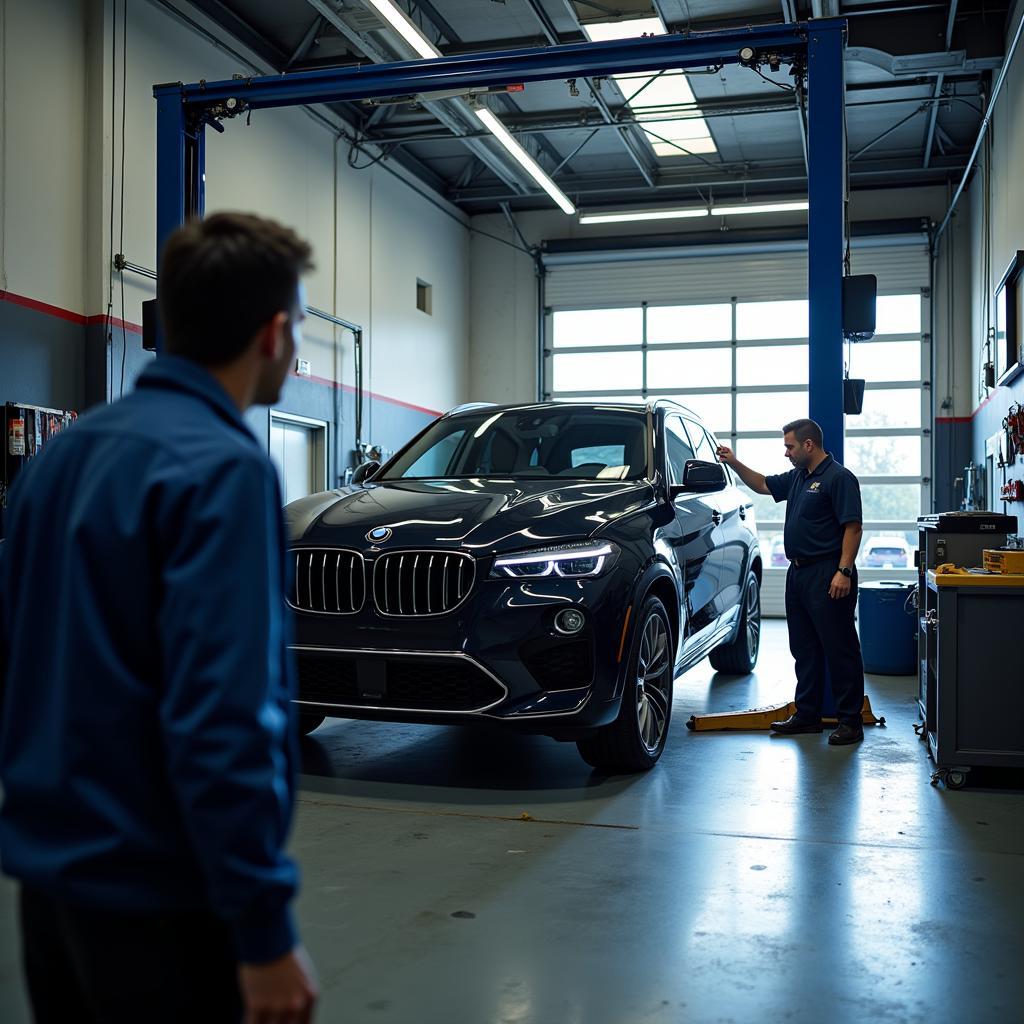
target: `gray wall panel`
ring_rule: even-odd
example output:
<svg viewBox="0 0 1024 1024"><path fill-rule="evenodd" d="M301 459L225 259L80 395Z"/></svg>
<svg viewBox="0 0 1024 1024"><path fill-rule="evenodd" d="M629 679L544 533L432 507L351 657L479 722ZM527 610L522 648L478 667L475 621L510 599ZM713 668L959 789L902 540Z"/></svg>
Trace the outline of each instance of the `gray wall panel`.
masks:
<svg viewBox="0 0 1024 1024"><path fill-rule="evenodd" d="M52 407L82 410L85 405L84 371L85 359L85 326L44 312L0 299L0 402L15 401Z"/></svg>

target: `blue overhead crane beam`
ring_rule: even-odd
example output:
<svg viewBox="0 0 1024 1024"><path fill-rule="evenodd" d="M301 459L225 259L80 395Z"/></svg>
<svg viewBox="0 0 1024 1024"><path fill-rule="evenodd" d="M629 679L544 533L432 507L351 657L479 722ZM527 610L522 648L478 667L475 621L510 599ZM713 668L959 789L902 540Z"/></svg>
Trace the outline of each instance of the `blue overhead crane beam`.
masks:
<svg viewBox="0 0 1024 1024"><path fill-rule="evenodd" d="M205 128L245 110L498 87L533 82L741 63L740 50L749 46L758 54L807 60L809 180L810 413L823 426L827 446L841 462L843 451L841 292L846 155L843 122L844 95L842 62L847 23L839 18L809 22L706 33L674 34L608 42L573 44L403 62L190 84L174 83L153 87L157 103L157 215L158 271L163 242L187 217L202 216L204 203Z"/></svg>

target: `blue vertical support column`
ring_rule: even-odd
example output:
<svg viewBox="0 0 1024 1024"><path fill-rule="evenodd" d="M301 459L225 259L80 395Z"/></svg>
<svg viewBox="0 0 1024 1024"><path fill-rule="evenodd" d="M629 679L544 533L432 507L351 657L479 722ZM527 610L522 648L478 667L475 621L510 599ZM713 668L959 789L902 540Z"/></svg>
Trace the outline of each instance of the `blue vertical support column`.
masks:
<svg viewBox="0 0 1024 1024"><path fill-rule="evenodd" d="M842 292L844 237L844 204L846 188L846 157L844 69L845 23L832 21L818 27L813 21L808 26L808 113L809 197L808 248L809 281L809 416L822 426L826 447L840 463L844 459Z"/></svg>
<svg viewBox="0 0 1024 1024"><path fill-rule="evenodd" d="M156 261L158 278L160 274L163 248L166 240L185 220L187 190L185 112L181 84L156 86L153 91L157 101L157 146L156 159L157 179L156 186L157 214L156 233L157 257ZM157 352L162 351L162 329L158 323L156 343Z"/></svg>
<svg viewBox="0 0 1024 1024"><path fill-rule="evenodd" d="M809 24L808 51L808 105L809 209L808 228L809 308L809 414L822 428L826 447L841 464L844 460L842 288L844 237L844 206L846 187L846 158L844 62L845 24L816 25ZM835 702L827 667L822 713L826 717L835 716Z"/></svg>

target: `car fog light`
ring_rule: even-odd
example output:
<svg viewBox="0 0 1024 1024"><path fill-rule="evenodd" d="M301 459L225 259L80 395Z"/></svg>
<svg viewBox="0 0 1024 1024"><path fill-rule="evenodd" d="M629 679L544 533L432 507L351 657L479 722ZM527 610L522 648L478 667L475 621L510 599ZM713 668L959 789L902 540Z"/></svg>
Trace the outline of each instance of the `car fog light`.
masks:
<svg viewBox="0 0 1024 1024"><path fill-rule="evenodd" d="M585 618L582 612L575 609L566 609L559 612L555 619L555 626L558 631L564 634L574 634L580 631L583 627L585 623Z"/></svg>

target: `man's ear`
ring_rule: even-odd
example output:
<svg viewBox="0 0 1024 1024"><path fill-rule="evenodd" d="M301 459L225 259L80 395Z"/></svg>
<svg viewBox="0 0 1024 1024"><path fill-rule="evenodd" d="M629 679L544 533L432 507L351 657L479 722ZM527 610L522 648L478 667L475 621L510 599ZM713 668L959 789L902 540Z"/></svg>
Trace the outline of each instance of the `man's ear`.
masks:
<svg viewBox="0 0 1024 1024"><path fill-rule="evenodd" d="M269 320L259 332L259 348L261 356L268 361L275 361L281 358L285 343L285 331L287 330L289 318L286 312L280 311Z"/></svg>

